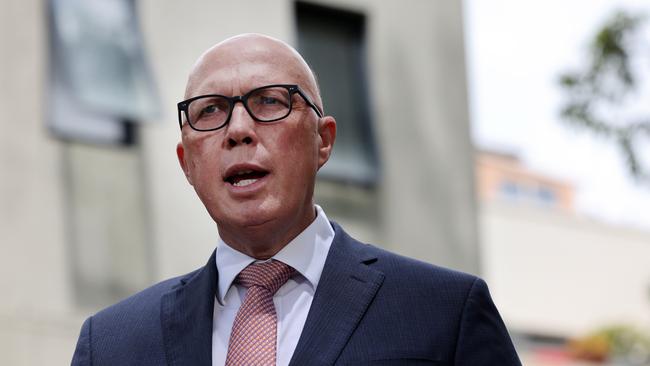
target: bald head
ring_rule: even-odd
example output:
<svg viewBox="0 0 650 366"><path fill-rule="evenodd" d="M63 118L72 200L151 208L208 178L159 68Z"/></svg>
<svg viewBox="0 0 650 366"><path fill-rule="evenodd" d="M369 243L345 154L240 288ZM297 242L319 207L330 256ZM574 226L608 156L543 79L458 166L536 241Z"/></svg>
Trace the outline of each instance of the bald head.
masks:
<svg viewBox="0 0 650 366"><path fill-rule="evenodd" d="M238 80L238 91L229 91L231 95L241 95L256 87L275 83L290 84L296 84L306 91L315 103L322 109L322 102L315 75L303 57L293 47L282 41L262 34L248 33L229 38L211 47L200 56L193 67L188 79L185 94L185 98L216 92L214 88L220 88L219 79ZM214 74L224 74L215 78Z"/></svg>

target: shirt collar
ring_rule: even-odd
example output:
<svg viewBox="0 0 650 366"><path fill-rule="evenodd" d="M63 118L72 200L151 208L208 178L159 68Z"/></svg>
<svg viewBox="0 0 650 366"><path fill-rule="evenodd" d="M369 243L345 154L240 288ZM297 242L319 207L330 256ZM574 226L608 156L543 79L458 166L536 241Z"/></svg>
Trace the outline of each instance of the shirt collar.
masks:
<svg viewBox="0 0 650 366"><path fill-rule="evenodd" d="M276 254L272 258L291 266L301 275L308 280L314 291L318 284L328 252L334 237L334 232L327 217L321 207L316 204L316 218L311 224ZM216 264L218 272L218 297L219 303L223 304L227 292L238 274L247 266L257 260L232 248L220 238L216 255Z"/></svg>

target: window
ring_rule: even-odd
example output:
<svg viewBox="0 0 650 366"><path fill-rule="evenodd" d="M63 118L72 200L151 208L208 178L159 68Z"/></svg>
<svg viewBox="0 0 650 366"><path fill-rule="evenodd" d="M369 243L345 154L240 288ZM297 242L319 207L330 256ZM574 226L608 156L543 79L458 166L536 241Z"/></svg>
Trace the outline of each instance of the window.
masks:
<svg viewBox="0 0 650 366"><path fill-rule="evenodd" d="M556 203L557 199L555 192L548 188L544 187L540 187L537 192L538 199L544 204L552 204Z"/></svg>
<svg viewBox="0 0 650 366"><path fill-rule="evenodd" d="M520 188L516 183L509 181L502 181L499 187L499 191L504 198L509 199L517 199L520 194L521 194L520 189Z"/></svg>
<svg viewBox="0 0 650 366"><path fill-rule="evenodd" d="M378 178L378 162L372 127L366 76L365 33L365 17L360 14L328 8L316 5L298 2L296 8L298 39L298 48L315 72L320 86L326 115L331 115L336 118L338 127L336 145L330 160L318 175L323 178L362 184L371 186Z"/></svg>
<svg viewBox="0 0 650 366"><path fill-rule="evenodd" d="M144 55L143 39L139 31L134 0L94 1L74 0L48 0L49 47L50 51L47 124L54 135L63 140L61 144L66 216L70 263L69 267L74 285L74 299L78 305L96 307L105 306L144 287L153 277L152 251L150 241L142 175L142 154L137 142L137 130L134 124L155 117L159 109L159 101Z"/></svg>
<svg viewBox="0 0 650 366"><path fill-rule="evenodd" d="M48 0L49 47L50 51L48 94L48 126L55 135L63 139L98 144L132 144L132 122L141 122L158 115L160 108L152 77L145 59L143 41L139 28L134 0L101 1L97 2L78 0Z"/></svg>

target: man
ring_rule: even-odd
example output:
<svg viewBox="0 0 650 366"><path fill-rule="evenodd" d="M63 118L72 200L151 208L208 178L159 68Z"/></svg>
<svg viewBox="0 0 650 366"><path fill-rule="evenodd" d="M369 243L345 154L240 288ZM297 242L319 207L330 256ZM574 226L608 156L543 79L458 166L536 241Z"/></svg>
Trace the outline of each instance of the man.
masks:
<svg viewBox="0 0 650 366"><path fill-rule="evenodd" d="M156 285L94 315L84 323L72 363L76 365L384 365L520 365L507 331L481 279L395 255L350 238L339 225L329 222L323 210L312 202L316 173L329 159L336 135L335 118L325 115L315 78L303 58L287 44L263 35L245 34L219 43L201 56L190 75L183 102L178 104L182 138L176 149L182 170L218 227L220 241L217 249L203 269Z"/></svg>

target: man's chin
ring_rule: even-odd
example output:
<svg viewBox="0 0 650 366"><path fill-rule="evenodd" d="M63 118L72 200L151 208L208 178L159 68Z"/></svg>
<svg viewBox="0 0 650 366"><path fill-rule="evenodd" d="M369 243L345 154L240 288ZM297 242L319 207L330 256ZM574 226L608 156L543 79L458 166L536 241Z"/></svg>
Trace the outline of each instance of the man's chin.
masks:
<svg viewBox="0 0 650 366"><path fill-rule="evenodd" d="M233 230L253 230L257 228L263 228L268 226L278 216L259 208L254 210L241 210L235 215L227 217L213 217L218 226L226 226Z"/></svg>

